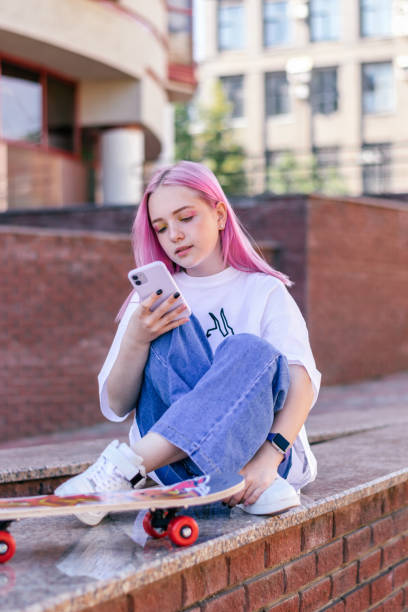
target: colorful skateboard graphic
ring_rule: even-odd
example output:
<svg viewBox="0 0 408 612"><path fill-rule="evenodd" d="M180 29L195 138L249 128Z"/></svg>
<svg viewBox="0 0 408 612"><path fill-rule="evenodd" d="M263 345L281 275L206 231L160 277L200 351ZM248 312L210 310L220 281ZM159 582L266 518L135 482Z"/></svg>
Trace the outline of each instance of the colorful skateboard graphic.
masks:
<svg viewBox="0 0 408 612"><path fill-rule="evenodd" d="M15 550L15 541L8 529L12 522L19 519L72 514L79 515L91 510L102 510L106 512L117 512L131 510L151 509L144 518L143 525L146 532L153 537L160 538L167 535L178 546L188 546L195 542L198 536L198 525L191 516L175 516L178 508L212 503L230 497L244 488L244 478L235 474L225 474L223 475L205 475L180 482L170 486L92 494L77 495L64 497L52 495L12 498L0 498L0 563L4 563L13 557Z"/></svg>

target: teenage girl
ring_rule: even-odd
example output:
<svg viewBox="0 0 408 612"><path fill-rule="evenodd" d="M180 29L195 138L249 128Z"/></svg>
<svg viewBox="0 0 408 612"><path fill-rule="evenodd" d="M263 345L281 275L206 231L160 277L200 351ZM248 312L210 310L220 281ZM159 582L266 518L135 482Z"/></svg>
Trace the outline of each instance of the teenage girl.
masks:
<svg viewBox="0 0 408 612"><path fill-rule="evenodd" d="M102 414L111 421L123 421L132 410L136 415L130 431L130 445L113 441L85 472L67 481L55 491L63 495L143 486L148 472L158 483L169 484L203 473L240 472L245 478L245 490L225 501L231 506L239 505L243 510L255 514L275 513L299 504L299 490L316 477L316 461L311 451L303 424L319 392L320 376L313 358L304 319L286 287L291 284L288 278L270 267L253 249L214 174L201 164L183 161L157 171L149 183L137 212L133 228L133 247L137 267L160 259L172 274L193 315L176 319L187 309L184 304L169 312L180 296L176 293L155 310L151 309L161 293L160 289L141 303L135 291L127 299L118 315L120 322L112 345L98 378ZM95 525L104 515L100 513L90 513L81 519Z"/></svg>

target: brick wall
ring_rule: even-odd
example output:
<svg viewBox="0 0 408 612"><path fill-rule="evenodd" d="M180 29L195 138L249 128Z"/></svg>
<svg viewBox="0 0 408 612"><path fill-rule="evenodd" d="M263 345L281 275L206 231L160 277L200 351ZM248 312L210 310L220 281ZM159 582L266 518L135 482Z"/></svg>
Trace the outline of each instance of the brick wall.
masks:
<svg viewBox="0 0 408 612"><path fill-rule="evenodd" d="M114 333L114 317L128 291L128 282L123 272L133 266L128 239L117 236L43 230L28 230L2 227L0 231L1 250L0 255L2 274L0 308L0 382L0 436L2 440L73 428L101 421L98 403L96 375L105 357Z"/></svg>
<svg viewBox="0 0 408 612"><path fill-rule="evenodd" d="M292 612L317 610L335 612L356 612L368 610L372 612L395 612L408 610L408 481L331 511L215 558L204 561L188 569L147 585L114 600L88 608L86 612L150 612L155 609L164 612L175 612L183 610L190 612Z"/></svg>
<svg viewBox="0 0 408 612"><path fill-rule="evenodd" d="M325 384L345 383L379 376L408 369L408 207L404 204L365 199L354 200L346 199L338 200L312 196L308 203L307 284L308 324L313 347L318 365L323 372Z"/></svg>
<svg viewBox="0 0 408 612"><path fill-rule="evenodd" d="M264 245L273 240L279 248L278 256L268 257L274 265L291 277L295 284L291 291L303 311L305 307L305 292L306 198L301 196L289 196L284 198L250 199L232 201L239 217L256 241ZM26 226L61 229L74 229L94 231L120 232L129 236L135 213L135 207L122 206L87 206L48 210L22 210L10 211L0 214L0 225Z"/></svg>
<svg viewBox="0 0 408 612"><path fill-rule="evenodd" d="M2 277L0 308L0 359L4 367L0 369L0 399L5 409L0 417L0 440L54 431L97 422L100 418L96 392L96 376L114 334L113 318L128 290L125 272L133 266L128 233L134 212L128 206L104 211L86 210L36 214L37 221L59 224L58 230L0 226ZM325 384L344 383L388 374L408 368L408 319L406 315L408 299L408 210L407 206L367 200L330 200L313 195L307 202L301 198L237 203L237 214L259 242L281 245L281 268L295 281L292 293L307 318L313 350ZM67 231L59 228L82 223L92 226L92 232ZM123 235L106 233L115 220ZM94 227L103 227L105 233L97 233ZM26 211L19 219L31 219Z"/></svg>

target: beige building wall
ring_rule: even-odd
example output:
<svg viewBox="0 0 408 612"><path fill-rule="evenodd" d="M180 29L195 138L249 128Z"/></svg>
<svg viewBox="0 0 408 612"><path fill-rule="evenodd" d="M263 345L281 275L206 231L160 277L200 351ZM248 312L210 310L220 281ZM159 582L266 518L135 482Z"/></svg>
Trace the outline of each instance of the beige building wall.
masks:
<svg viewBox="0 0 408 612"><path fill-rule="evenodd" d="M288 0L292 30L291 44L265 48L263 42L263 0L241 0L245 13L245 44L243 49L218 51L217 8L221 3L210 0L205 2L206 46L199 67L200 92L204 102L209 100L212 84L215 79L232 75L244 75L244 116L231 122L236 128L236 137L245 148L249 159L248 166L260 168L265 162L265 151L278 152L290 149L303 158L315 148L337 147L339 169L349 193L359 195L362 191L362 166L364 158L361 153L364 144L390 143L392 160L388 185L390 191L408 191L408 175L404 170L404 159L408 159L408 123L406 116L408 97L408 24L404 14L408 14L408 2L404 0L389 0L393 6L393 30L389 37L360 38L360 17L358 0L338 0L340 36L336 41L310 42L308 18L311 3L301 0ZM394 108L390 112L367 114L362 113L362 64L376 62L393 62ZM338 110L329 114L315 114L311 112L310 97L302 98L296 84L304 78L310 94L310 76L314 70L325 67L337 68ZM291 113L265 117L265 74L269 72L286 72L290 81ZM293 61L308 63L310 70L298 75L289 73ZM262 190L259 172L253 182L255 191ZM231 4L240 5L238 0Z"/></svg>

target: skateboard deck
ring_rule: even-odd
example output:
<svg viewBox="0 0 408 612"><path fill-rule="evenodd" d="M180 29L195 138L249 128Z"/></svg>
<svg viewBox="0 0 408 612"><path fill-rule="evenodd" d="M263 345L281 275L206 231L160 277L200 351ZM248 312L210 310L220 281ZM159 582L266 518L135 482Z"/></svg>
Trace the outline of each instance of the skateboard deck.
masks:
<svg viewBox="0 0 408 612"><path fill-rule="evenodd" d="M132 510L150 510L143 523L148 534L154 537L163 537L167 535L178 545L190 545L198 538L198 528L194 520L190 517L175 516L178 508L209 504L228 498L243 489L245 482L242 476L235 474L211 475L207 474L167 486L159 486L150 488L68 496L47 495L28 497L0 498L0 563L7 561L13 556L15 548L14 540L7 529L11 522L20 519L74 514L78 516L89 511L120 512ZM173 526L177 523L177 529Z"/></svg>

